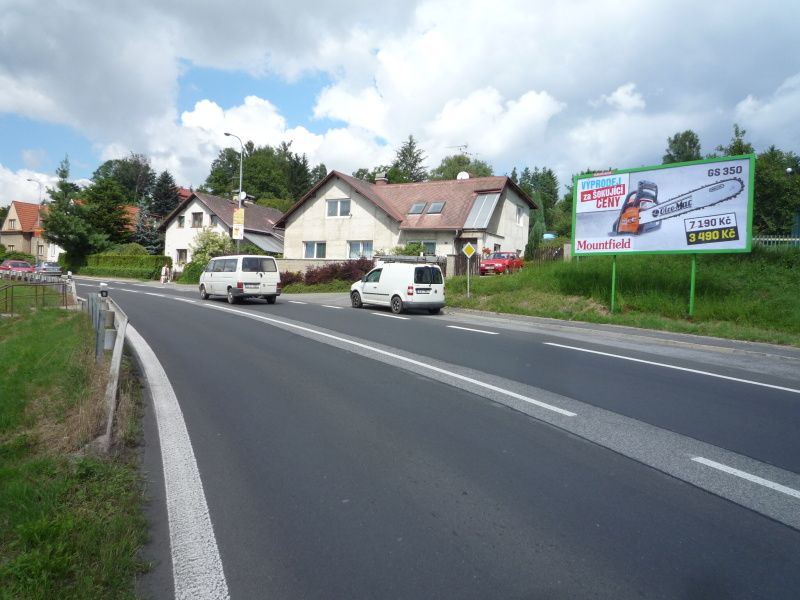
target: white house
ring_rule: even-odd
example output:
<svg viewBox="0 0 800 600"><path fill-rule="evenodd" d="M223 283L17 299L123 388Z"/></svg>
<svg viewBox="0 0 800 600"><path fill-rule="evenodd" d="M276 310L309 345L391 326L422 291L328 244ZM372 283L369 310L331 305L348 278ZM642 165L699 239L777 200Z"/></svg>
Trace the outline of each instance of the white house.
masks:
<svg viewBox="0 0 800 600"><path fill-rule="evenodd" d="M378 251L387 251L410 242L422 242L427 254L439 255L458 254L468 241L480 250L484 249L523 252L528 239L529 211L537 206L509 177L499 176L399 184L388 184L384 178L373 184L333 170L276 222L275 226L284 228L284 257L290 259L344 259L362 256L371 257Z"/></svg>
<svg viewBox="0 0 800 600"><path fill-rule="evenodd" d="M170 256L175 266L179 267L192 260L192 246L197 235L204 229L210 229L229 236L232 235L234 209L238 206L237 202L205 193L193 192L185 198L159 225L159 229L165 232L165 255ZM283 214L276 209L257 205L247 202L242 206L245 210L244 242L250 242L269 253L281 254L283 250L283 232L274 226Z"/></svg>

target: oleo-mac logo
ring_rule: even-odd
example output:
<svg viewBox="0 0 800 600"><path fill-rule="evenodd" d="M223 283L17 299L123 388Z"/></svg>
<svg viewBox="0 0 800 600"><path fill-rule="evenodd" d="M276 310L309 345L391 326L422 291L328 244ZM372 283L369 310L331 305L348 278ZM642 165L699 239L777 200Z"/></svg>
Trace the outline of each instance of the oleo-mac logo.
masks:
<svg viewBox="0 0 800 600"><path fill-rule="evenodd" d="M663 216L687 209L690 209L692 206L692 201L691 196L674 204L660 208L656 208L652 210L653 217Z"/></svg>

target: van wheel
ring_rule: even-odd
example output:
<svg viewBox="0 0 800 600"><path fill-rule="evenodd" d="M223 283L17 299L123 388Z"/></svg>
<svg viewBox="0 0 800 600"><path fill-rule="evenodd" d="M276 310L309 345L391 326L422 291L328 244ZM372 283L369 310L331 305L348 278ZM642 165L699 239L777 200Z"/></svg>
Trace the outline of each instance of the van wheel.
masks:
<svg viewBox="0 0 800 600"><path fill-rule="evenodd" d="M276 300L276 296L275 296L269 295L271 296L265 296L265 298L268 304L275 304Z"/></svg>
<svg viewBox="0 0 800 600"><path fill-rule="evenodd" d="M227 296L227 300L229 304L236 304L237 300L236 296L233 293L232 288L228 288Z"/></svg>
<svg viewBox="0 0 800 600"><path fill-rule="evenodd" d="M353 291L351 294L351 304L353 308L362 308L363 304L360 295L358 291Z"/></svg>
<svg viewBox="0 0 800 600"><path fill-rule="evenodd" d="M403 302L399 296L393 296L391 300L391 311L395 314L400 314L403 310Z"/></svg>
<svg viewBox="0 0 800 600"><path fill-rule="evenodd" d="M429 308L428 310L429 314L436 315L434 314L439 314L441 309L439 308Z"/></svg>
<svg viewBox="0 0 800 600"><path fill-rule="evenodd" d="M203 300L207 300L209 297L208 293L207 293L205 288L203 284L200 287L200 298Z"/></svg>

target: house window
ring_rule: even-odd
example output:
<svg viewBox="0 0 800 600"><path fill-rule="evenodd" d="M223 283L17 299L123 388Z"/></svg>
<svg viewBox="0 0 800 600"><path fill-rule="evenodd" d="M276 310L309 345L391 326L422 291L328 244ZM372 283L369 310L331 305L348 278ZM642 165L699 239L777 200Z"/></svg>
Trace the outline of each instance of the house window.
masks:
<svg viewBox="0 0 800 600"><path fill-rule="evenodd" d="M426 204L425 202L417 202L419 203L414 203L411 207L407 213L411 215L416 214L421 214L425 208Z"/></svg>
<svg viewBox="0 0 800 600"><path fill-rule="evenodd" d="M417 240L409 243L419 243L423 245L423 253L426 255L436 255L436 241L421 241Z"/></svg>
<svg viewBox="0 0 800 600"><path fill-rule="evenodd" d="M524 222L524 210L522 207L518 206L516 208L516 217L517 225L518 225L522 226Z"/></svg>
<svg viewBox="0 0 800 600"><path fill-rule="evenodd" d="M326 242L310 241L312 242L304 242L304 258L326 258Z"/></svg>
<svg viewBox="0 0 800 600"><path fill-rule="evenodd" d="M185 216L182 215L177 217L177 227L180 228L184 228L185 224Z"/></svg>
<svg viewBox="0 0 800 600"><path fill-rule="evenodd" d="M44 255L44 245L39 244L37 247L37 255L42 256L40 255Z"/></svg>
<svg viewBox="0 0 800 600"><path fill-rule="evenodd" d="M350 216L350 199L341 199L339 200L331 200L327 201L327 217L343 217Z"/></svg>
<svg viewBox="0 0 800 600"><path fill-rule="evenodd" d="M9 219L8 224L8 229L16 229L16 219Z"/></svg>
<svg viewBox="0 0 800 600"><path fill-rule="evenodd" d="M432 202L429 206L427 212L429 214L440 214L442 213L445 202L441 202L437 201L438 202Z"/></svg>
<svg viewBox="0 0 800 600"><path fill-rule="evenodd" d="M8 252L11 252L15 250L15 246L11 244L10 244L6 246Z"/></svg>
<svg viewBox="0 0 800 600"><path fill-rule="evenodd" d="M192 212L192 221L191 228L198 228L202 227L203 217L203 212Z"/></svg>
<svg viewBox="0 0 800 600"><path fill-rule="evenodd" d="M360 241L348 241L348 254L349 258L358 258L360 257L373 258L373 242L370 240L364 240Z"/></svg>
<svg viewBox="0 0 800 600"><path fill-rule="evenodd" d="M177 261L178 265L182 265L186 263L187 261L187 249L177 249Z"/></svg>

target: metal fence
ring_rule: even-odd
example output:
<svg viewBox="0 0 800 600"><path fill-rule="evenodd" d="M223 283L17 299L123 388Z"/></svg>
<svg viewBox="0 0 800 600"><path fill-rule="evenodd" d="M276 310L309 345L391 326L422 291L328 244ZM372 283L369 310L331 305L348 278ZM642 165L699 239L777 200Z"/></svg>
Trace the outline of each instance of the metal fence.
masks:
<svg viewBox="0 0 800 600"><path fill-rule="evenodd" d="M70 292L70 286L68 282L55 278L48 280L37 277L26 280L5 276L0 279L0 304L3 314L16 314L25 310L55 307L66 308L74 304Z"/></svg>
<svg viewBox="0 0 800 600"><path fill-rule="evenodd" d="M753 243L756 245L772 248L791 247L800 247L800 237L776 236L758 236L753 238Z"/></svg>

